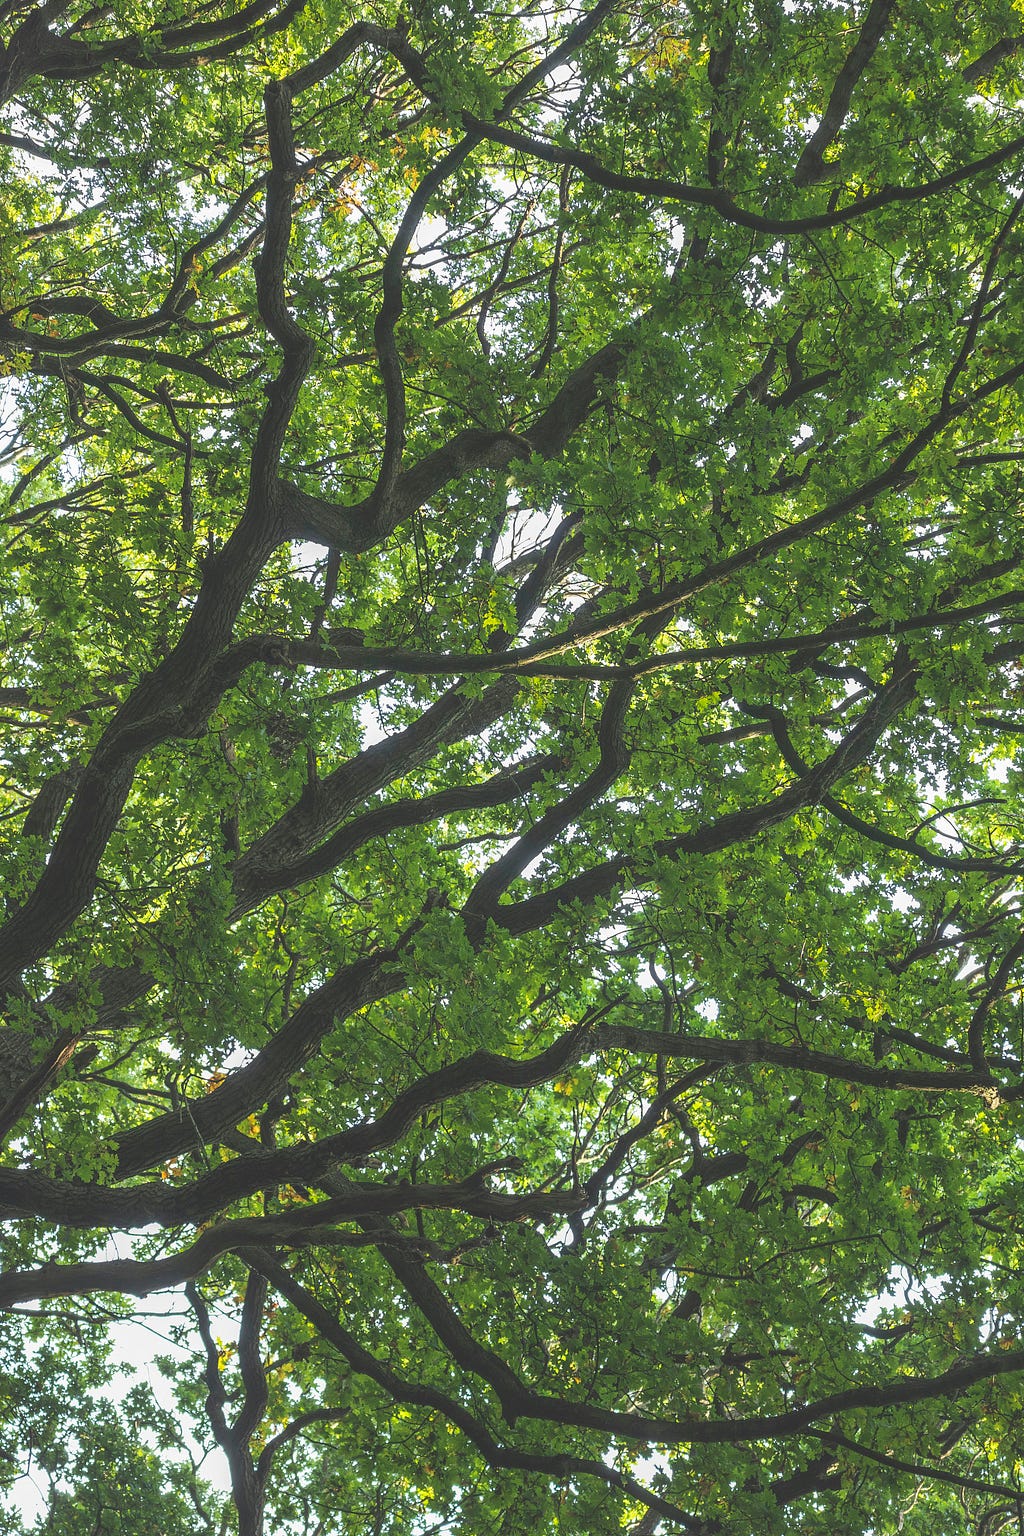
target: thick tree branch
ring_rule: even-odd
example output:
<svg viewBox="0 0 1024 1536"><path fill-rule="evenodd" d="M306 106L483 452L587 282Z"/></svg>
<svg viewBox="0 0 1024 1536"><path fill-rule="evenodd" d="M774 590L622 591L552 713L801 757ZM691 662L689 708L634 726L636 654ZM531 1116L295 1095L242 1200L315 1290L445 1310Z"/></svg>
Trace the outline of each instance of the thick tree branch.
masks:
<svg viewBox="0 0 1024 1536"><path fill-rule="evenodd" d="M405 1402L441 1413L447 1420L463 1432L489 1465L564 1477L576 1475L592 1476L625 1492L660 1515L679 1522L686 1529L699 1531L702 1523L604 1462L570 1455L542 1455L507 1447L498 1442L484 1425L459 1404L433 1388L409 1383L364 1348L313 1295L280 1265L265 1256L257 1261L269 1280L326 1341L336 1348L352 1369L379 1384L394 1401Z"/></svg>
<svg viewBox="0 0 1024 1536"><path fill-rule="evenodd" d="M823 156L837 137L848 114L856 85L870 62L886 30L895 0L872 0L853 48L847 57L835 81L827 104L816 129L806 143L794 173L794 185L804 186L817 182L829 173Z"/></svg>

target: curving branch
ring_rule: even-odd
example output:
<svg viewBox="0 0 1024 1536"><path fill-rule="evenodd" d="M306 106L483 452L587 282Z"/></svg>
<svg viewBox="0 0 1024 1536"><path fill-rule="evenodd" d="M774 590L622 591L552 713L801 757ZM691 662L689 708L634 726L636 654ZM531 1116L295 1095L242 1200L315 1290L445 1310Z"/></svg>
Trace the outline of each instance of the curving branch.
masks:
<svg viewBox="0 0 1024 1536"><path fill-rule="evenodd" d="M983 157L915 186L887 186L833 211L788 218L756 213L737 204L730 194L715 187L695 186L666 177L613 171L589 152L463 114L464 124L484 138L547 164L570 167L598 186L638 196L713 211L727 223L758 233L783 237L814 233L852 223L881 208L910 205L945 194L955 188L975 182L1019 157L1024 149L1024 136L1015 137Z"/></svg>
<svg viewBox="0 0 1024 1536"><path fill-rule="evenodd" d="M273 1285L313 1327L315 1332L339 1352L353 1370L376 1382L394 1400L439 1412L465 1435L489 1465L565 1477L576 1475L592 1476L638 1500L659 1515L679 1522L685 1528L699 1533L704 1525L675 1505L646 1489L636 1480L603 1461L570 1455L544 1455L501 1444L484 1424L460 1404L431 1387L407 1382L392 1368L372 1355L298 1280L267 1254L252 1259Z"/></svg>

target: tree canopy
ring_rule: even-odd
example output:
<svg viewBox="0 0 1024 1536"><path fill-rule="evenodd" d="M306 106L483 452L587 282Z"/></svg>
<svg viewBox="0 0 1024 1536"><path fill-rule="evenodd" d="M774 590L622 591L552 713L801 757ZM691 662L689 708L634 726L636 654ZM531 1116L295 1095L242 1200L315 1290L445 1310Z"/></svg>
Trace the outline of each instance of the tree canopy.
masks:
<svg viewBox="0 0 1024 1536"><path fill-rule="evenodd" d="M345 5L342 0L4 0L0 5L0 644L1 1000L0 1532L107 1536L542 1536L1024 1532L1024 894L1024 520L1024 76L1024 14L1018 0L705 0Z"/></svg>

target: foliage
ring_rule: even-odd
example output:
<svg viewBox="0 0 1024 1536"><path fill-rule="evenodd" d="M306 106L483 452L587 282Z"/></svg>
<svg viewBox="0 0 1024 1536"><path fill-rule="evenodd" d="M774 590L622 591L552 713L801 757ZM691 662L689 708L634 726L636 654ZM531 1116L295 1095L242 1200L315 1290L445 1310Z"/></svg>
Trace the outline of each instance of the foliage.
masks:
<svg viewBox="0 0 1024 1536"><path fill-rule="evenodd" d="M597 0L589 9L269 0L165 8L153 0L6 0L0 6L0 310L3 688L0 1166L4 1533L280 1532L282 1536L491 1536L1024 1531L1022 1348L1024 680L1022 22L1017 3ZM152 1306L161 1391L126 1371L124 1330Z"/></svg>

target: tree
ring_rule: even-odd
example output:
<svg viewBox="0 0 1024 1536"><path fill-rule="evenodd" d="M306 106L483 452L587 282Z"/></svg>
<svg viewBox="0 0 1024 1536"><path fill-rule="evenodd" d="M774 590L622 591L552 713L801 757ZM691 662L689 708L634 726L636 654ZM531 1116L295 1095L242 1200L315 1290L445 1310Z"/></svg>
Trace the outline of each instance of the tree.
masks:
<svg viewBox="0 0 1024 1536"><path fill-rule="evenodd" d="M163 6L152 0L4 0L1 241L4 922L0 930L3 1483L42 1470L43 1513L9 1501L3 1530L481 1536L1024 1531L1021 1103L1024 1098L1022 415L1021 17L1016 5L762 0L349 9L333 0ZM118 1328L154 1292L173 1297L153 1347L175 1398L172 1414L118 1374ZM230 1497L209 1482L208 1447L227 1458Z"/></svg>

